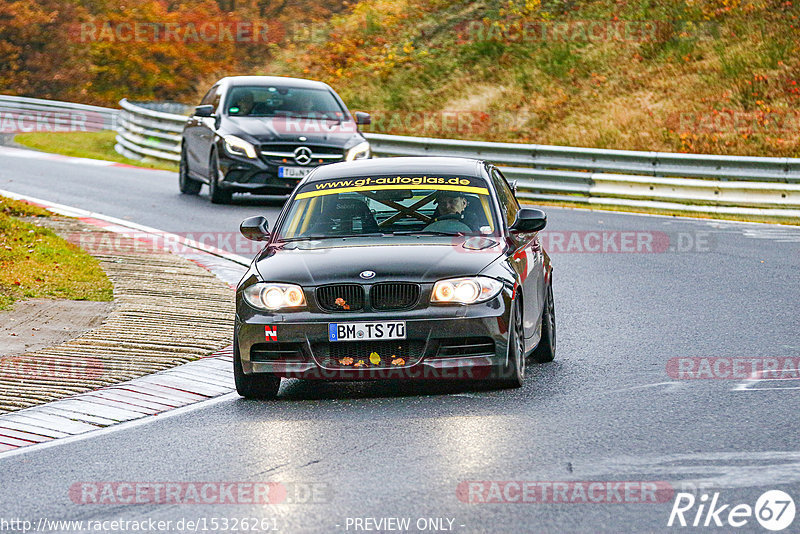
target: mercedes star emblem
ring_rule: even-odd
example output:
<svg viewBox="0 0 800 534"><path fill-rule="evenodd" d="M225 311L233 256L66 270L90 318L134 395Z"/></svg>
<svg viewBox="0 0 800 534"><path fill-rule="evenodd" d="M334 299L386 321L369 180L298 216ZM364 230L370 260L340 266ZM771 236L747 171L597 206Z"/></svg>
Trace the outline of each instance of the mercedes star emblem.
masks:
<svg viewBox="0 0 800 534"><path fill-rule="evenodd" d="M297 164L302 165L306 165L310 163L312 159L312 151L307 147L298 147L294 152L294 159Z"/></svg>

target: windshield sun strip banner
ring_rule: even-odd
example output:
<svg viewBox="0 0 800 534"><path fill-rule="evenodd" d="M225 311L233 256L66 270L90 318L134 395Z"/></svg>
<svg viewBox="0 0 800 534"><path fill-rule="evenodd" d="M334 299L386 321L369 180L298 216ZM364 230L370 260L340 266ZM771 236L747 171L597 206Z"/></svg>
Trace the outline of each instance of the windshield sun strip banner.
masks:
<svg viewBox="0 0 800 534"><path fill-rule="evenodd" d="M377 186L369 186L351 187L336 189L330 189L300 193L296 197L297 200L307 198L349 192L388 190L405 190L415 188L413 187L421 188L420 186L402 185L379 185ZM459 186L424 184L424 189L437 190L457 191L465 193L471 193L483 195L488 195L488 189L479 187Z"/></svg>
<svg viewBox="0 0 800 534"><path fill-rule="evenodd" d="M485 181L476 177L452 176L390 176L362 177L347 179L330 179L306 184L295 198L300 199L337 193L384 190L398 190L421 189L456 191L485 195L489 194Z"/></svg>

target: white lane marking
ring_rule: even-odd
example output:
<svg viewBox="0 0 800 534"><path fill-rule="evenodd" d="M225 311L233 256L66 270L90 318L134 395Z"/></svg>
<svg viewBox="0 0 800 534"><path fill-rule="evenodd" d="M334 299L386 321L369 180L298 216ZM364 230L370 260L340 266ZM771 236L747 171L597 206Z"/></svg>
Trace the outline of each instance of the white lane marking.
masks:
<svg viewBox="0 0 800 534"><path fill-rule="evenodd" d="M741 230L744 237L756 239L768 239L783 242L800 242L800 229L794 230L779 228L781 229L762 229L764 228L752 229L749 228Z"/></svg>
<svg viewBox="0 0 800 534"><path fill-rule="evenodd" d="M116 162L101 160L68 156L11 147L0 147L0 156L14 157L18 158L56 161L66 163L96 166L103 167L121 165Z"/></svg>
<svg viewBox="0 0 800 534"><path fill-rule="evenodd" d="M733 387L730 391L775 391L796 390L800 389L800 369L786 369L781 371L795 374L795 377L773 378L764 378L761 373L768 372L772 373L775 371L758 370L749 378L744 380ZM771 387L766 387L765 383L775 383L775 385L782 384L788 381L795 381L798 385Z"/></svg>
<svg viewBox="0 0 800 534"><path fill-rule="evenodd" d="M751 225L763 227L786 228L797 228L797 225L793 225L778 223L772 223L730 220L726 219L709 219L705 217L693 217L685 215L667 215L635 212L621 211L609 209L599 209L595 207L561 206L555 206L538 204L533 200L521 199L520 203L526 205L537 205L547 209L569 210L589 212L595 213L599 216L605 213L643 217L658 218L673 220L683 220L688 222L709 223L723 222L735 225Z"/></svg>
<svg viewBox="0 0 800 534"><path fill-rule="evenodd" d="M235 391L230 393L157 414L119 423L114 425L82 434L47 441L0 453L0 461L8 458L57 446L64 445L85 439L97 437L123 430L134 428L154 422L181 415L233 400L239 396Z"/></svg>
<svg viewBox="0 0 800 534"><path fill-rule="evenodd" d="M764 239L779 242L793 243L800 242L800 227L793 225L786 225L762 223L746 223L730 221L710 221L705 224L715 230L720 234L733 234L740 235L749 239Z"/></svg>
<svg viewBox="0 0 800 534"><path fill-rule="evenodd" d="M656 477L671 484L675 489L679 489L684 485L690 485L696 488L739 488L773 486L779 484L788 484L800 481L800 451L756 451L752 452L709 452L678 454L670 454L658 456L623 456L593 461L572 460L573 476L580 477L606 477L624 480L624 476L636 476L645 481L648 477Z"/></svg>

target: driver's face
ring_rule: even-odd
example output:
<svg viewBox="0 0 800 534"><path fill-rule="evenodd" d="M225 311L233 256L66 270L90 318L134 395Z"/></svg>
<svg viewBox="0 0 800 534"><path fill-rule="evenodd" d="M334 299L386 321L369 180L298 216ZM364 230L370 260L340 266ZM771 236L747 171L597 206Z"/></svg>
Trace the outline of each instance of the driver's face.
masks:
<svg viewBox="0 0 800 534"><path fill-rule="evenodd" d="M450 197L443 199L441 208L444 213L462 213L467 206L467 202L466 197L460 196L454 198Z"/></svg>
<svg viewBox="0 0 800 534"><path fill-rule="evenodd" d="M305 98L301 100L301 107L304 112L312 111L314 107L314 101L309 98Z"/></svg>

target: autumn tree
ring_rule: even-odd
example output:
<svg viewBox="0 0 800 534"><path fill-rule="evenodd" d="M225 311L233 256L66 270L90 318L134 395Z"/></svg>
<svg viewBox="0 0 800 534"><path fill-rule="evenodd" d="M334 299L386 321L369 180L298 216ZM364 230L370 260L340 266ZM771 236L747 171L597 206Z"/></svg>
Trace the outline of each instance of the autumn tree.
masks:
<svg viewBox="0 0 800 534"><path fill-rule="evenodd" d="M83 101L93 100L88 90L91 73L86 64L86 49L71 39L71 30L87 13L80 5L62 0L19 0L0 2L0 93Z"/></svg>

